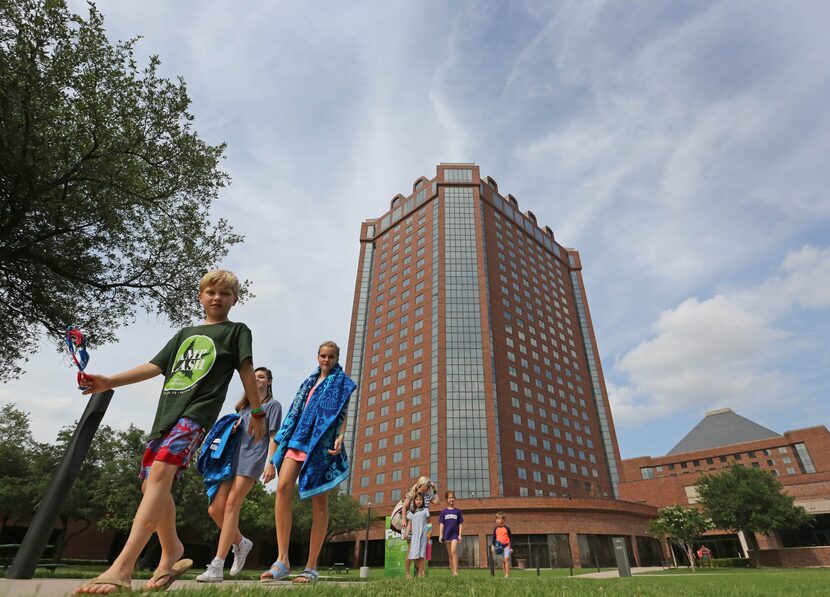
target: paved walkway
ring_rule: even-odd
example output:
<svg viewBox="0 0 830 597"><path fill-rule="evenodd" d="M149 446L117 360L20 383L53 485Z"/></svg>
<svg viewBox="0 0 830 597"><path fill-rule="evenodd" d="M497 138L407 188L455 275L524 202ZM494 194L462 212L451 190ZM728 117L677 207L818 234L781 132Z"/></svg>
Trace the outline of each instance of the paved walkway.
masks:
<svg viewBox="0 0 830 597"><path fill-rule="evenodd" d="M583 574L573 577L578 579L591 578L618 578L619 574L618 570L610 570L606 571ZM661 571L665 568L659 567L636 567L631 569L632 575Z"/></svg>
<svg viewBox="0 0 830 597"><path fill-rule="evenodd" d="M0 579L0 597L56 597L71 594L74 589L85 581L84 579L50 579L39 578L30 580ZM262 584L256 581L225 581L220 585L208 583L198 583L192 580L179 580L168 591L174 591L178 589L199 589L220 586L226 588L253 586L274 589L290 589L301 587L289 581L270 584ZM327 581L326 585L337 585L343 587L361 587L363 583ZM133 590L142 589L147 580L133 580Z"/></svg>

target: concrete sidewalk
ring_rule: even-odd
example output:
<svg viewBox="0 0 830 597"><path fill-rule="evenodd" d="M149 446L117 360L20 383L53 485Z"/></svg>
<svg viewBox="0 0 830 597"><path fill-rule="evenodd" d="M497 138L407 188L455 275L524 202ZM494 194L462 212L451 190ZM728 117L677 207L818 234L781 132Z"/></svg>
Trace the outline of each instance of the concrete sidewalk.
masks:
<svg viewBox="0 0 830 597"><path fill-rule="evenodd" d="M0 579L0 597L53 597L69 595L77 587L83 583L86 579L51 579L39 578L30 580ZM179 580L167 591L174 591L178 589L201 589L211 587L221 587L230 589L236 587L257 587L267 589L284 589L301 588L302 585L296 585L289 581L267 584L263 584L256 581L231 581L227 580L220 584L212 583L198 583L193 580ZM351 582L326 581L326 586L333 585L359 587L364 583ZM133 590L141 590L147 581L143 580L134 580L132 584Z"/></svg>
<svg viewBox="0 0 830 597"><path fill-rule="evenodd" d="M608 571L603 571L598 573L594 572L594 573L583 574L573 577L578 579L591 578L598 579L607 578L618 578L620 573L616 570L612 570ZM664 570L664 568L658 566L656 567L641 567L631 568L632 575L655 572Z"/></svg>

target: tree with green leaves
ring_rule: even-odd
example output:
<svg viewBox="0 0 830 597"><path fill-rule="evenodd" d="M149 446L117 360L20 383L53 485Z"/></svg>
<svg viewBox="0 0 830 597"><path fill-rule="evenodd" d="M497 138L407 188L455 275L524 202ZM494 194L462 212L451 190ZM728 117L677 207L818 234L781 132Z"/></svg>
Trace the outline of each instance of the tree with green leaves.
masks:
<svg viewBox="0 0 830 597"><path fill-rule="evenodd" d="M328 493L328 507L329 517L328 530L324 542L328 542L333 535L362 528L366 522L365 514L361 512L359 503L353 498L337 488ZM311 500L300 500L296 489L292 497L292 509L293 513L291 535L291 542L308 543L312 520L312 513Z"/></svg>
<svg viewBox="0 0 830 597"><path fill-rule="evenodd" d="M765 535L777 530L794 529L810 522L812 518L803 508L794 504L794 498L784 492L782 484L767 470L746 467L736 463L728 468L711 475L704 474L699 477L696 485L700 500L716 528L742 531L753 550L759 549L754 533L761 533Z"/></svg>
<svg viewBox="0 0 830 597"><path fill-rule="evenodd" d="M43 474L34 467L34 456L39 448L32 436L29 414L17 408L15 404L5 404L0 411L0 474L0 537L7 524L21 518L29 518L34 512L34 506L39 496L38 490L42 486L37 481L37 476Z"/></svg>
<svg viewBox="0 0 830 597"><path fill-rule="evenodd" d="M649 532L657 537L666 536L673 543L681 548L686 555L693 572L696 570L693 549L693 542L704 533L713 527L711 521L700 511L695 508L686 508L676 505L660 509L657 518L651 520L649 526Z"/></svg>
<svg viewBox="0 0 830 597"><path fill-rule="evenodd" d="M5 340L7 364L0 372L0 381L21 375L26 357L34 352L43 332L58 341L67 324L77 324L88 330L92 345L114 340L117 327L134 320L138 308L164 315L175 325L186 324L199 314L195 288L200 276L222 260L231 246L242 241L224 219L211 220L210 206L229 179L219 167L226 145L209 145L196 134L185 82L162 77L157 55L141 68L133 53L138 38L113 44L106 37L103 17L90 2L88 18L70 12L64 0L0 0L0 332Z"/></svg>
<svg viewBox="0 0 830 597"><path fill-rule="evenodd" d="M128 533L132 524L133 516L141 500L141 481L137 474L146 445L144 431L132 425L127 430L116 430L109 455L99 463L101 473L96 484L91 490L92 499L99 505L102 514L97 521L98 528L102 530L111 530L121 533Z"/></svg>

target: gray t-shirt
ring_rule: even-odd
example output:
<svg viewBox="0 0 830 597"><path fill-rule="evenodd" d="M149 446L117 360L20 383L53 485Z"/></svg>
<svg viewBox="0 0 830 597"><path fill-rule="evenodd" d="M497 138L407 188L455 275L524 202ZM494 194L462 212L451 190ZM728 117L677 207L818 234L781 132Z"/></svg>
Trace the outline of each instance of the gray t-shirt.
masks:
<svg viewBox="0 0 830 597"><path fill-rule="evenodd" d="M281 406L277 400L272 398L263 407L265 411L266 434L259 442L255 442L254 437L248 434L248 428L251 417L251 406L246 407L239 412L241 420L236 432L243 434L237 444L233 462L233 471L235 475L259 479L263 473L266 461L270 439L281 426Z"/></svg>

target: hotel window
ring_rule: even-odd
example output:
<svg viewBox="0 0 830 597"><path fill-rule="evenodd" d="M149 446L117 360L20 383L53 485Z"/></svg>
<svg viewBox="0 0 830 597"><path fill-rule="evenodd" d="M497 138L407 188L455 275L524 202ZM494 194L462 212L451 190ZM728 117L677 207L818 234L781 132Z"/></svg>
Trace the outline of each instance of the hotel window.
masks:
<svg viewBox="0 0 830 597"><path fill-rule="evenodd" d="M802 469L805 473L809 474L816 473L816 469L813 463L811 456L808 451L806 445L803 443L798 443L793 446L797 456L801 463Z"/></svg>
<svg viewBox="0 0 830 597"><path fill-rule="evenodd" d="M421 436L421 430L419 429L414 429L410 431L410 441L415 441L420 440Z"/></svg>
<svg viewBox="0 0 830 597"><path fill-rule="evenodd" d="M527 478L527 473L525 468L523 467L518 467L517 470L517 474L519 479L526 480Z"/></svg>
<svg viewBox="0 0 830 597"><path fill-rule="evenodd" d="M384 491L380 491L375 493L374 504L376 504L383 503L384 499Z"/></svg>
<svg viewBox="0 0 830 597"><path fill-rule="evenodd" d="M444 180L447 182L472 182L472 171L469 169L448 169L450 168L444 170Z"/></svg>
<svg viewBox="0 0 830 597"><path fill-rule="evenodd" d="M402 460L402 452L400 451L396 451L394 452L393 453L393 463L400 463Z"/></svg>
<svg viewBox="0 0 830 597"><path fill-rule="evenodd" d="M410 449L410 459L412 460L420 458L420 447L415 447Z"/></svg>
<svg viewBox="0 0 830 597"><path fill-rule="evenodd" d="M385 466L386 464L386 455L381 455L377 457L376 464L378 467Z"/></svg>

